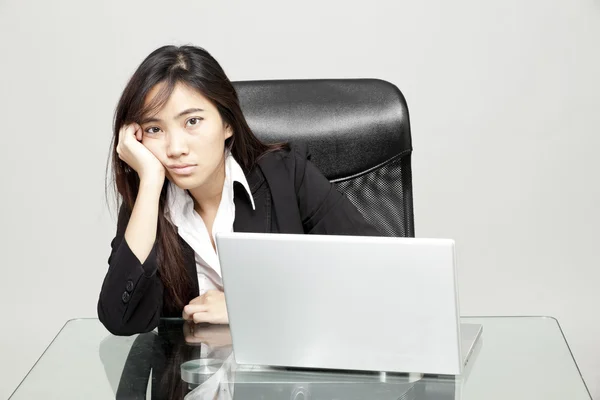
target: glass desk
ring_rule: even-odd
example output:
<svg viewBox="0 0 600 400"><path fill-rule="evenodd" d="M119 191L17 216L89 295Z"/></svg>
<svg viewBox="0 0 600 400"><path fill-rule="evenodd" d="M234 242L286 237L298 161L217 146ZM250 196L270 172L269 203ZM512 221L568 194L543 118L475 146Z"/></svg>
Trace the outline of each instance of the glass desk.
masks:
<svg viewBox="0 0 600 400"><path fill-rule="evenodd" d="M237 365L234 360L228 326L193 327L178 320L163 320L158 331L129 337L116 337L108 333L97 319L69 320L13 394L10 400L35 399L249 399L366 399L370 400L451 399L545 399L591 399L557 321L547 317L462 317L464 323L483 323L483 337L461 376L424 376L417 374L386 374L359 372L295 370ZM367 340L357 347L357 357L369 348Z"/></svg>

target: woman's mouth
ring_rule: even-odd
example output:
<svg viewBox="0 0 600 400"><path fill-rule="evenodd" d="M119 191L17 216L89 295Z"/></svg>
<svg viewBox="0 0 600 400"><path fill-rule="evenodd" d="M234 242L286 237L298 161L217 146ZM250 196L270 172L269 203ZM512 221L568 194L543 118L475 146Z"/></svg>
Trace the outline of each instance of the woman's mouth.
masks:
<svg viewBox="0 0 600 400"><path fill-rule="evenodd" d="M176 175L181 175L183 176L192 174L197 165L192 164L176 164L174 165L168 166L169 171Z"/></svg>

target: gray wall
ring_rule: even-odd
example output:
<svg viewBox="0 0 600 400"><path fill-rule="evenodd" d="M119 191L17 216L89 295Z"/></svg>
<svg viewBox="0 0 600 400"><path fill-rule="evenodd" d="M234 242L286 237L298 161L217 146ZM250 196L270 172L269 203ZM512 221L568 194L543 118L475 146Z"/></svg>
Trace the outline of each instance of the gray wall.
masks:
<svg viewBox="0 0 600 400"><path fill-rule="evenodd" d="M413 1L303 2L293 6L276 1L229 2L173 1L168 8L160 1L100 2L3 0L0 4L0 108L2 124L0 168L2 187L0 239L2 253L0 293L0 359L0 398L7 398L68 318L93 316L114 229L114 218L106 211L103 183L111 130L111 117L119 94L130 74L150 51L166 43L201 45L214 54L232 79L352 77L378 77L395 83L405 93L411 113L414 141L414 181L417 236L425 237L452 237L458 242L462 314L467 315L505 315L542 314L558 317L593 395L600 397L600 320L594 306L599 304L600 261L597 246L600 221L599 160L600 92L600 2L596 0Z"/></svg>

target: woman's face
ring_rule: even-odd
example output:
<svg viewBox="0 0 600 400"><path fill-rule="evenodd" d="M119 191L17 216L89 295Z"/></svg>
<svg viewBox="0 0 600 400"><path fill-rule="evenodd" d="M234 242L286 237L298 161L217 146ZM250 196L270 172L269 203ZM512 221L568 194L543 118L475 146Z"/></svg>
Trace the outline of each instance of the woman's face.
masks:
<svg viewBox="0 0 600 400"><path fill-rule="evenodd" d="M143 132L142 144L153 153L164 166L169 180L183 189L194 189L204 185L217 175L223 166L225 146L225 140L233 135L230 127L224 123L216 107L207 98L197 91L183 84L178 83L164 106L155 114L140 122ZM162 84L157 84L147 95L145 100L146 106L160 90Z"/></svg>

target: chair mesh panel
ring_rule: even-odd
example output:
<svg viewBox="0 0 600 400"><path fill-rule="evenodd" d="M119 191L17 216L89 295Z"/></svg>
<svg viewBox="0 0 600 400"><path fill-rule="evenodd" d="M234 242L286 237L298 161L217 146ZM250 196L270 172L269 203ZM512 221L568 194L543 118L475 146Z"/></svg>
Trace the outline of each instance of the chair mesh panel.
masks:
<svg viewBox="0 0 600 400"><path fill-rule="evenodd" d="M342 179L334 181L339 191L345 194L370 223L378 229L382 235L400 237L414 237L412 194L410 159L410 153L392 160L375 170L351 179Z"/></svg>

